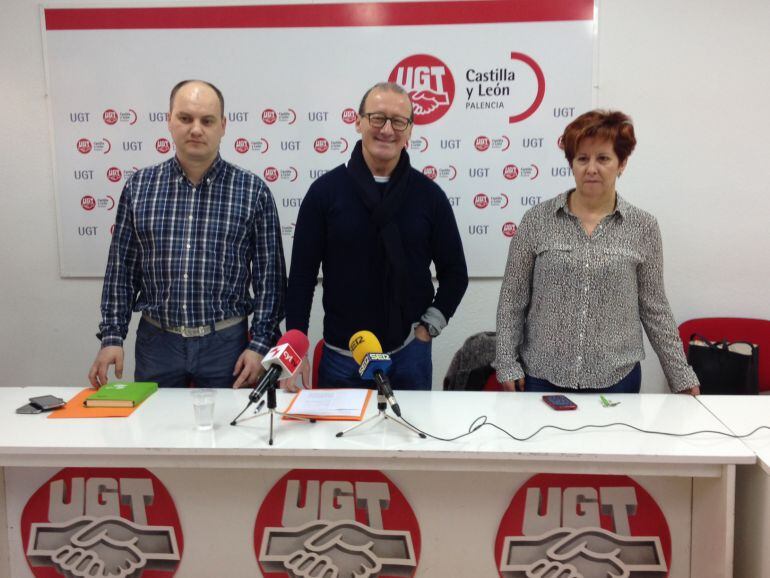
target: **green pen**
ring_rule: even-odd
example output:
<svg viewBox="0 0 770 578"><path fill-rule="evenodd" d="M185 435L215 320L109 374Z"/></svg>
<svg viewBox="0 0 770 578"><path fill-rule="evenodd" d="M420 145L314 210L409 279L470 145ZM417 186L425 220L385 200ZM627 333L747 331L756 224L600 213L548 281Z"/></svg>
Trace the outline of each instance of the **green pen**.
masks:
<svg viewBox="0 0 770 578"><path fill-rule="evenodd" d="M613 407L619 404L621 402L613 402L607 399L604 395L600 395L601 404L605 407Z"/></svg>

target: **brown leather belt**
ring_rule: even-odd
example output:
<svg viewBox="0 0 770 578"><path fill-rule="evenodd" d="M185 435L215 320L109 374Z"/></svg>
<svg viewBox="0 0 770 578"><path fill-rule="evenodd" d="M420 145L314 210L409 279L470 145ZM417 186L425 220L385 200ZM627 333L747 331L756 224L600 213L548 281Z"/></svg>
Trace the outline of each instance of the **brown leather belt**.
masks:
<svg viewBox="0 0 770 578"><path fill-rule="evenodd" d="M179 326L177 327L163 327L162 324L145 313L142 314L143 319L152 325L165 331L180 335L185 338L196 337L202 337L214 332L224 330L243 322L246 318L245 316L233 317L213 323L213 329L211 325L192 327Z"/></svg>

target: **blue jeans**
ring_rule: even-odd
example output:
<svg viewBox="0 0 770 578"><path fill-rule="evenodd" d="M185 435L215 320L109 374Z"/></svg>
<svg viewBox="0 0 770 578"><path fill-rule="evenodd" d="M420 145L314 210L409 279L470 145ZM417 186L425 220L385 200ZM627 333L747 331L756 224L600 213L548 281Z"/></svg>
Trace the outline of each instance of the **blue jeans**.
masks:
<svg viewBox="0 0 770 578"><path fill-rule="evenodd" d="M235 379L233 372L236 361L248 345L247 328L246 322L200 337L185 337L162 330L142 319L137 330L135 354L136 363L135 372L135 381L146 381L157 382L160 387L174 388L189 387L194 381L195 387L218 388L231 388Z"/></svg>
<svg viewBox="0 0 770 578"><path fill-rule="evenodd" d="M424 342L415 338L405 347L391 355L392 363L387 373L390 382L394 390L432 390L432 346L430 342ZM324 346L318 373L319 388L376 388L374 381L364 381L359 376L358 370L359 366L352 357L344 355Z"/></svg>
<svg viewBox="0 0 770 578"><path fill-rule="evenodd" d="M553 384L546 380L527 375L525 378L525 391L529 392L558 393L568 394L579 393L639 393L641 385L641 368L638 362L630 372L630 373L615 384L606 388L575 389L560 387Z"/></svg>

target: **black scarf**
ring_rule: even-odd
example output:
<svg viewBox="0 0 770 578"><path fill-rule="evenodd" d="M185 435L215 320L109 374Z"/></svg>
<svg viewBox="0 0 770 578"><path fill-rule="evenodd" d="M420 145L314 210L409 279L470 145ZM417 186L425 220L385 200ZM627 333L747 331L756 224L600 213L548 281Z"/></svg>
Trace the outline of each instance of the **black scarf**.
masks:
<svg viewBox="0 0 770 578"><path fill-rule="evenodd" d="M403 333L405 325L412 321L404 319L407 298L408 280L405 252L398 225L394 221L395 216L407 197L409 186L411 165L406 151L402 150L399 160L386 186L384 195L381 195L373 176L363 156L362 143L359 139L352 153L347 169L356 186L356 190L370 214L370 222L377 232L378 242L378 253L384 256L385 299L383 305L387 314L387 326L385 335L379 336L386 351L393 349L401 345L406 337Z"/></svg>

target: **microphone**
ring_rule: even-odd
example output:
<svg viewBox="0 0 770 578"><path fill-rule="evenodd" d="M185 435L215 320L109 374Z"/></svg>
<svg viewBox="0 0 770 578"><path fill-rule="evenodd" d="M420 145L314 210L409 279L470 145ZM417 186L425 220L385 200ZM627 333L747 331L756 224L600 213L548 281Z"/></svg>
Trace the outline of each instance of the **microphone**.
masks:
<svg viewBox="0 0 770 578"><path fill-rule="evenodd" d="M369 380L373 379L377 384L379 390L386 399L397 416L401 418L401 410L394 396L392 388L386 374L391 364L391 360L389 355L382 353L382 348L380 342L374 334L368 331L359 331L352 336L349 342L349 348L355 360L359 365L359 374L362 379Z"/></svg>
<svg viewBox="0 0 770 578"><path fill-rule="evenodd" d="M274 387L277 381L291 376L295 374L309 347L309 340L301 331L293 329L288 331L282 336L274 347L269 350L262 360L262 366L267 370L265 374L249 396L251 402L255 402L260 399L269 388Z"/></svg>

